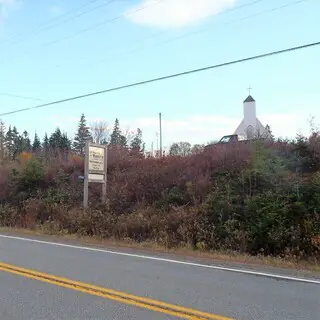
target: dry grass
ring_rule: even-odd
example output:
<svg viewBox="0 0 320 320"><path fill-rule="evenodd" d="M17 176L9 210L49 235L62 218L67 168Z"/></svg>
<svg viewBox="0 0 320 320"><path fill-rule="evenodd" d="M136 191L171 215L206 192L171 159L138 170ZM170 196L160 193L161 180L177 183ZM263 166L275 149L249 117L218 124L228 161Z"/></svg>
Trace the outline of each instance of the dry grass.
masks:
<svg viewBox="0 0 320 320"><path fill-rule="evenodd" d="M140 252L150 254L154 253L175 255L178 258L195 258L203 263L216 263L224 265L238 265L249 267L260 267L265 269L266 267L297 271L304 273L313 273L320 274L320 264L315 260L306 261L302 260L296 261L290 258L286 259L267 256L255 256L233 252L211 251L201 251L186 247L167 248L154 242L136 242L129 239L120 240L114 239L103 239L96 237L81 236L74 234L68 234L54 233L43 228L30 229L10 228L0 227L0 232L5 233L23 236L30 236L40 238L43 240L68 243L112 249L139 250Z"/></svg>

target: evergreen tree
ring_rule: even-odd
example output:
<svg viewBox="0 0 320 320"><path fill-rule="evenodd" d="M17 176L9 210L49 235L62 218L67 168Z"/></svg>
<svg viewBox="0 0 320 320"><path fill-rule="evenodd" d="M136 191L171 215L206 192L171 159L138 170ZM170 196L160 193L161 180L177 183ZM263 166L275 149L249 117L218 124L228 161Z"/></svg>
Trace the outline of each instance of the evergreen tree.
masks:
<svg viewBox="0 0 320 320"><path fill-rule="evenodd" d="M6 136L6 130L4 122L0 119L0 160L4 159L5 155Z"/></svg>
<svg viewBox="0 0 320 320"><path fill-rule="evenodd" d="M31 139L30 141L29 135L27 131L24 131L21 138L22 142L22 146L21 151L25 151L30 152L32 148L31 143Z"/></svg>
<svg viewBox="0 0 320 320"><path fill-rule="evenodd" d="M22 152L27 151L27 152L31 150L31 142L27 131L25 131L20 135L16 127L11 128L11 126L9 126L9 128L5 136L4 142L7 155L9 159L16 159L17 156Z"/></svg>
<svg viewBox="0 0 320 320"><path fill-rule="evenodd" d="M90 132L88 126L87 128L86 120L84 114L82 114L80 119L77 132L74 139L73 146L76 151L82 155L84 154L85 145L87 140L91 141L92 140Z"/></svg>
<svg viewBox="0 0 320 320"><path fill-rule="evenodd" d="M274 141L275 139L274 140L274 135L272 133L270 126L267 124L265 128L266 134L266 138L269 140Z"/></svg>
<svg viewBox="0 0 320 320"><path fill-rule="evenodd" d="M145 148L144 144L142 140L142 130L139 128L138 127L136 134L133 139L130 145L130 148L133 150L140 152L144 152L144 148Z"/></svg>
<svg viewBox="0 0 320 320"><path fill-rule="evenodd" d="M15 125L12 130L13 137L13 141L16 142L19 140L19 133Z"/></svg>
<svg viewBox="0 0 320 320"><path fill-rule="evenodd" d="M14 126L12 130L13 149L13 153L12 158L15 159L16 159L17 155L21 152L22 144L22 140L16 127Z"/></svg>
<svg viewBox="0 0 320 320"><path fill-rule="evenodd" d="M120 138L120 146L126 148L127 146L127 138L123 135L121 135Z"/></svg>
<svg viewBox="0 0 320 320"><path fill-rule="evenodd" d="M60 147L62 136L62 134L60 128L57 128L51 135L49 139L49 145L50 149L59 149Z"/></svg>
<svg viewBox="0 0 320 320"><path fill-rule="evenodd" d="M71 145L72 143L70 139L68 137L66 133L63 133L61 137L60 144L60 149L65 151L69 151L71 149Z"/></svg>
<svg viewBox="0 0 320 320"><path fill-rule="evenodd" d="M50 149L51 148L54 149L58 149L62 151L69 151L71 148L71 140L68 138L66 133L62 133L60 129L61 128L57 128L54 133L53 132L48 140Z"/></svg>
<svg viewBox="0 0 320 320"><path fill-rule="evenodd" d="M47 133L45 133L45 135L43 139L42 147L44 152L47 153L48 153L50 147L49 140Z"/></svg>
<svg viewBox="0 0 320 320"><path fill-rule="evenodd" d="M39 152L41 149L41 142L36 132L33 140L32 149L33 152Z"/></svg>
<svg viewBox="0 0 320 320"><path fill-rule="evenodd" d="M126 145L125 137L121 134L120 126L118 118L116 118L113 130L111 134L110 140L110 144L113 145L121 145L125 144ZM123 137L125 138L122 138Z"/></svg>
<svg viewBox="0 0 320 320"><path fill-rule="evenodd" d="M9 127L5 137L5 146L6 144L7 155L9 159L13 159L14 151L14 136L13 131L10 125Z"/></svg>
<svg viewBox="0 0 320 320"><path fill-rule="evenodd" d="M116 118L112 133L111 132L110 140L110 144L113 145L117 145L123 147L127 147L128 142L126 136L122 134L118 118Z"/></svg>

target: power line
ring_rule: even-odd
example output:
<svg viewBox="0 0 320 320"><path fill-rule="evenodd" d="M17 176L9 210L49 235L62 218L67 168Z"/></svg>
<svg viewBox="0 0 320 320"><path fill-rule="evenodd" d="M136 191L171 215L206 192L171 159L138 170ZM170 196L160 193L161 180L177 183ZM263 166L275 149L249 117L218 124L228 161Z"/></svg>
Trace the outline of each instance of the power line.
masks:
<svg viewBox="0 0 320 320"><path fill-rule="evenodd" d="M255 0L244 4L233 7L233 8L222 11L216 14L215 17L229 13L235 11L248 7L252 6L260 2L264 1L266 0ZM156 37L163 34L167 33L167 31L161 31L145 36L139 38L132 43L133 44L139 43ZM169 39L158 43L154 45L157 45L166 44L166 43L177 40L188 35L191 35L191 33L188 33L181 36ZM134 53L144 49L145 48L135 49L126 52L122 52L125 54L130 53ZM107 48L107 52L113 51L118 49L114 47L111 47ZM104 63L108 60L102 59L101 59L97 62ZM82 58L80 57L76 59L82 60L86 60L88 59L84 57ZM299 0L302 1L308 1L306 0ZM205 29L208 30L209 28Z"/></svg>
<svg viewBox="0 0 320 320"><path fill-rule="evenodd" d="M100 0L91 0L76 8L72 10L66 12L58 16L51 19L45 21L37 25L34 29L34 31L48 24L50 24L50 22L53 22L59 20L64 17L69 15L82 9ZM18 32L17 34L8 39L4 40L4 42L9 42L9 43L16 38L24 34L23 32ZM31 32L32 34L32 31Z"/></svg>
<svg viewBox="0 0 320 320"><path fill-rule="evenodd" d="M283 5L271 8L272 9L265 10L246 16L242 18L223 23L220 25L231 25L231 24L247 20L261 15L273 12L284 9L291 6L296 5L303 2L310 1L308 0L299 0ZM162 41L155 44L152 46L159 46L163 45L192 36L200 34L209 31L211 28L211 26L206 28L190 32L179 36ZM255 4L264 0L257 0L250 3L242 5L229 10L231 11ZM142 48L134 49L124 53L125 54L135 53L140 51L144 49L143 46Z"/></svg>
<svg viewBox="0 0 320 320"><path fill-rule="evenodd" d="M109 5L115 2L117 0L110 0L106 2L89 9L78 13L74 15L55 24L51 25L50 25L32 33L31 36L33 35L36 36L46 31L50 30L54 28L62 25L80 17L87 14L92 12L96 10ZM19 41L13 42L13 44L18 44L25 40L26 38ZM91 1L90 4L91 4L97 1L97 0L93 1ZM86 4L86 5L87 6L89 3ZM78 11L79 9L75 10Z"/></svg>
<svg viewBox="0 0 320 320"><path fill-rule="evenodd" d="M74 9L68 11L62 14L57 17L55 17L44 22L38 25L36 28L39 28L51 22L53 22L61 19L62 18L74 13L80 10L97 2L101 0L90 0L92 1L88 1L83 4L79 6Z"/></svg>
<svg viewBox="0 0 320 320"><path fill-rule="evenodd" d="M129 88L144 85L150 83L166 80L205 71L237 64L268 57L295 51L313 47L320 45L320 41L303 45L280 50L262 54L240 59L218 64L182 72L164 76L142 81L124 85L107 89L86 94L58 100L52 102L46 103L31 107L24 108L0 114L0 117L21 112L40 108L72 101L103 94L111 92Z"/></svg>
<svg viewBox="0 0 320 320"><path fill-rule="evenodd" d="M124 16L122 15L112 18L110 18L92 26L83 29L71 35L61 38L43 44L40 48L50 46L65 40L67 40L84 32L86 32L92 29L100 26L104 24L114 22L118 20ZM219 16L225 14L255 5L256 4L266 0L255 0L250 2L242 4L232 8L218 13L214 16ZM154 38L158 36L166 33L168 31L160 31L150 35L142 37L133 42L133 44L145 41L146 40ZM134 14L135 12L143 10L149 7L157 4L164 0L159 0L155 2L154 1L151 5L147 5L134 10L129 11L128 15ZM155 46L165 44L171 42L192 34L188 33L181 36L169 39L162 42L156 43ZM141 48L137 49L133 49L129 51L124 52L120 51L120 55L124 55L137 52L142 50L145 48ZM75 59L83 61L89 59L86 57L75 57L72 59ZM104 59L100 59L95 61L102 64L108 61ZM108 52L113 51L118 49L114 47L109 47ZM25 55L31 52L24 52ZM306 0L298 0L301 1L308 1ZM21 53L18 54L21 56ZM208 28L207 27L206 32Z"/></svg>
<svg viewBox="0 0 320 320"><path fill-rule="evenodd" d="M242 18L222 23L219 25L231 25L231 24L251 19L261 15L273 12L304 2L308 1L310 0L298 0L293 2L266 10L262 11L246 16ZM212 27L213 26L203 29L191 32L172 38L156 43L150 47L162 46L166 44L180 40L187 37L199 34L205 32L209 31ZM237 6L233 8L222 12L216 15L218 15L250 6L265 0L256 0L251 2ZM117 57L125 56L125 55L134 53L139 52L147 48L145 47L141 47L143 48L133 49L129 51L120 51ZM150 39L162 34L166 31L161 31L152 35L146 36L139 39L135 42L141 42L144 40ZM100 59L95 61L99 63L105 63L110 61L105 59L104 59ZM83 60L88 60L84 57L80 58L73 58ZM115 48L110 47L108 52ZM151 49L148 46L147 49Z"/></svg>
<svg viewBox="0 0 320 320"><path fill-rule="evenodd" d="M273 12L284 9L291 6L304 2L309 0L298 0L293 2L283 5L271 8L272 9L265 10L246 16L242 18L229 21L222 23L217 24L219 25L230 25L239 22L251 19L261 15ZM178 41L185 38L209 31L213 28L210 25L209 27L199 30L194 31L175 37L162 41L155 43L151 47L155 47L165 45L172 42ZM249 2L221 12L215 15L216 16L221 15L241 9L252 6L256 4L266 0L256 0ZM131 44L133 44L145 41L156 37L167 32L165 31L161 31L150 35L142 37L138 39ZM120 56L124 56L128 54L139 52L147 48L145 47L130 50L128 51L122 51L120 48ZM110 61L105 59L100 59L95 62L104 63ZM117 48L109 47L107 53L118 49ZM82 60L86 60L89 58L83 57L73 58L84 61ZM47 43L47 45L51 45L57 42L55 41ZM149 46L148 45L147 49L151 48ZM216 24L213 25L216 26Z"/></svg>
<svg viewBox="0 0 320 320"><path fill-rule="evenodd" d="M6 96L8 97L21 99L28 100L38 101L42 101L42 99L31 97L19 95L8 93L0 93L0 96Z"/></svg>
<svg viewBox="0 0 320 320"><path fill-rule="evenodd" d="M100 27L106 24L114 22L123 18L125 16L122 14L115 17L106 19L102 21L88 27L82 29L68 36L43 44L42 47L45 47L62 42L63 41L68 40L74 37L92 30L98 27ZM131 15L139 11L142 11L163 1L164 0L158 0L156 1L151 3L151 4L140 7L136 9L132 10L128 13L125 15Z"/></svg>
<svg viewBox="0 0 320 320"><path fill-rule="evenodd" d="M46 47L59 43L63 41L68 40L74 37L92 30L93 29L100 27L106 24L115 22L123 18L125 16L122 14L115 17L106 19L102 21L82 29L81 29L74 33L70 35L45 43L39 47L41 48ZM136 13L136 12L144 10L159 3L163 1L164 0L159 0L152 2L153 3L138 8L130 11L125 15L129 16ZM24 53L18 52L20 53L16 56L21 56L21 54L30 54L31 51L27 52L22 52ZM114 0L109 1L113 3Z"/></svg>

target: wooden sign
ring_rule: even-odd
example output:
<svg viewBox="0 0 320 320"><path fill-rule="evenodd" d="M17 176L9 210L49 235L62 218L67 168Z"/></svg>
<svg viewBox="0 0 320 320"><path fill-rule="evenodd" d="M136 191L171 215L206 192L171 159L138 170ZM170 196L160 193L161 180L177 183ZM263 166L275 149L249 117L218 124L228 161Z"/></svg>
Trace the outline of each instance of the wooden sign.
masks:
<svg viewBox="0 0 320 320"><path fill-rule="evenodd" d="M88 208L88 189L89 183L100 183L102 186L102 201L106 200L107 171L107 145L99 145L91 143L87 141L85 149L85 161L84 184L84 195L83 204L84 208Z"/></svg>

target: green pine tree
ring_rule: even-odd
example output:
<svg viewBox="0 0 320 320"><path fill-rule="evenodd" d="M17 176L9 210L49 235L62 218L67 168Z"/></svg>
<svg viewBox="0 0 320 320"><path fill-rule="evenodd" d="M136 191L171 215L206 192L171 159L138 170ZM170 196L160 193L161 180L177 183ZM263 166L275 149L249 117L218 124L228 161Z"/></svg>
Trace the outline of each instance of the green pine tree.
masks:
<svg viewBox="0 0 320 320"><path fill-rule="evenodd" d="M271 129L269 125L266 125L265 129L266 133L266 138L269 140L274 141L275 139L273 134L272 133Z"/></svg>
<svg viewBox="0 0 320 320"><path fill-rule="evenodd" d="M4 122L0 119L0 160L3 160L5 156L5 152L6 138L6 130Z"/></svg>
<svg viewBox="0 0 320 320"><path fill-rule="evenodd" d="M5 138L5 142L7 153L8 158L11 159L13 158L14 150L14 137L13 132L11 126L9 126L9 127L6 134Z"/></svg>
<svg viewBox="0 0 320 320"><path fill-rule="evenodd" d="M9 126L9 128L7 132L5 137L5 141L7 152L8 158L14 160L21 151L22 145L22 138L19 134L16 127L11 128L11 126Z"/></svg>
<svg viewBox="0 0 320 320"><path fill-rule="evenodd" d="M68 137L66 133L63 133L61 137L60 145L60 149L65 151L69 151L71 149L71 145L72 143L70 139Z"/></svg>
<svg viewBox="0 0 320 320"><path fill-rule="evenodd" d="M82 114L79 122L78 129L78 130L75 136L73 144L73 147L79 154L83 155L84 153L85 145L87 140L91 141L92 140L90 132L88 126L87 128L86 120L84 114Z"/></svg>
<svg viewBox="0 0 320 320"><path fill-rule="evenodd" d="M127 146L127 138L123 135L121 133L120 140L120 146L126 148Z"/></svg>
<svg viewBox="0 0 320 320"><path fill-rule="evenodd" d="M41 149L41 142L36 132L35 134L32 145L32 151L35 152L39 152Z"/></svg>
<svg viewBox="0 0 320 320"><path fill-rule="evenodd" d="M47 133L45 133L45 135L43 139L42 147L43 151L47 154L49 152L50 146L49 139Z"/></svg>
<svg viewBox="0 0 320 320"><path fill-rule="evenodd" d="M48 140L49 148L50 149L54 150L59 151L57 150L64 151L69 151L71 148L71 141L68 137L66 133L62 133L60 129L61 128L57 128L54 133L53 132ZM48 143L44 141L43 148L45 151L46 149L45 144Z"/></svg>
<svg viewBox="0 0 320 320"><path fill-rule="evenodd" d="M13 149L12 159L16 159L19 154L21 153L22 145L22 139L20 135L19 137L19 133L16 127L14 126L12 130Z"/></svg>
<svg viewBox="0 0 320 320"><path fill-rule="evenodd" d="M31 141L29 137L29 135L27 131L24 131L21 138L22 142L22 151L25 151L30 152L32 150Z"/></svg>
<svg viewBox="0 0 320 320"><path fill-rule="evenodd" d="M50 149L59 149L61 144L62 134L60 128L57 128L51 135L49 139L49 145Z"/></svg>
<svg viewBox="0 0 320 320"><path fill-rule="evenodd" d="M139 128L138 127L136 134L133 139L130 145L131 150L140 152L144 152L144 148L145 148L142 138L142 130Z"/></svg>
<svg viewBox="0 0 320 320"><path fill-rule="evenodd" d="M110 137L110 144L113 145L121 145L125 143L126 145L126 142L123 137L121 133L120 126L118 118L116 118L114 125L114 127Z"/></svg>

